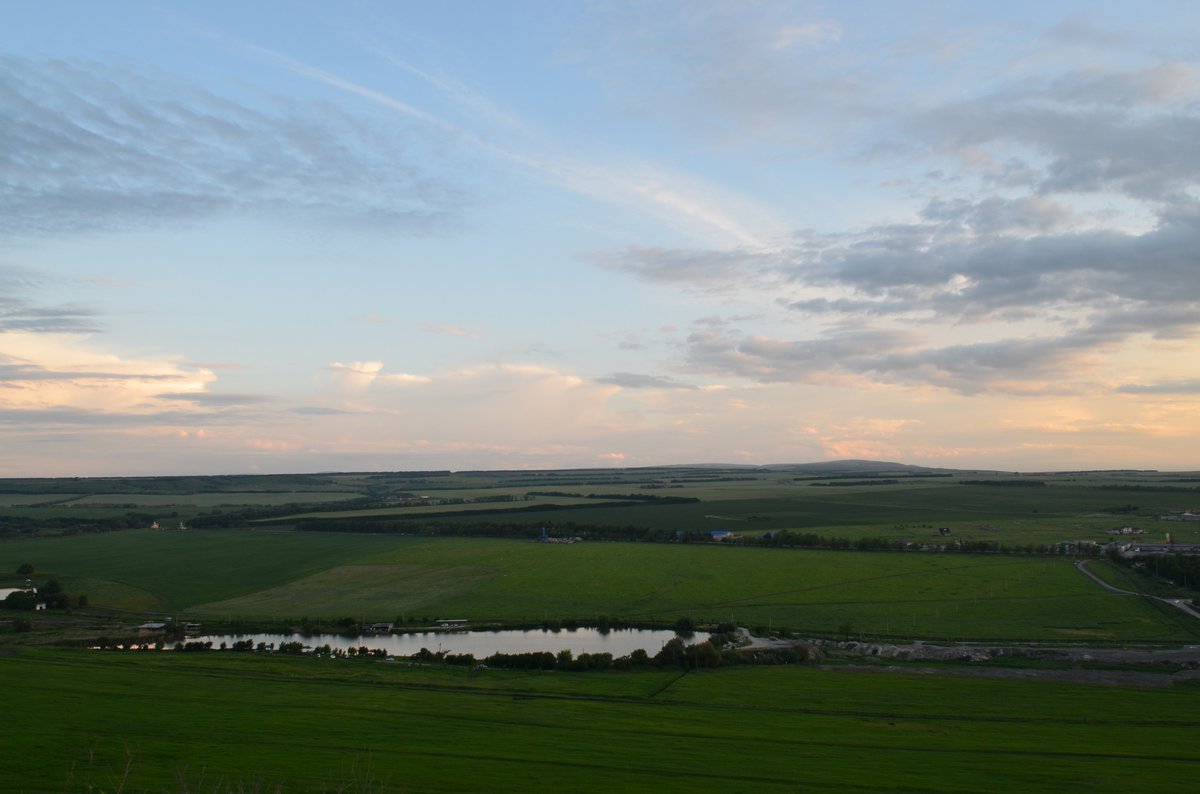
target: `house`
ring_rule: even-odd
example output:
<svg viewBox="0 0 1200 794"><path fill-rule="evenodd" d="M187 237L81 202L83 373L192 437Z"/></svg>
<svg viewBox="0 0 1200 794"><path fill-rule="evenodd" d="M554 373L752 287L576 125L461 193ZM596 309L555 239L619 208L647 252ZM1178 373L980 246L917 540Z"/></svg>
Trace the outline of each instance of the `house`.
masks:
<svg viewBox="0 0 1200 794"><path fill-rule="evenodd" d="M136 635L139 637L154 636L164 634L168 624L160 622L148 622L136 627Z"/></svg>
<svg viewBox="0 0 1200 794"><path fill-rule="evenodd" d="M464 630L469 628L469 621L466 619L439 619L435 621L438 627L443 629L458 630Z"/></svg>
<svg viewBox="0 0 1200 794"><path fill-rule="evenodd" d="M386 635L392 633L394 626L394 624L390 622L369 623L363 627L365 633L375 635Z"/></svg>

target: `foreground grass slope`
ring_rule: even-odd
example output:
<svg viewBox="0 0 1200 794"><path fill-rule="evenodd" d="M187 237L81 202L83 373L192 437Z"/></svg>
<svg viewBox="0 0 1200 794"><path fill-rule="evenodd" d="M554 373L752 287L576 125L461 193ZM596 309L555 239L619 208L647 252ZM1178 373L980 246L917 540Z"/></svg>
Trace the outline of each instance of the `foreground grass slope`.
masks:
<svg viewBox="0 0 1200 794"><path fill-rule="evenodd" d="M864 791L1179 791L1200 775L1200 756L1194 749L1200 689L1193 683L1150 689L787 668L734 668L705 673L516 674L512 672L403 667L381 662L200 654L115 654L24 649L0 654L0 679L10 714L31 715L6 735L0 773L6 791L220 791L570 791L821 790Z"/></svg>

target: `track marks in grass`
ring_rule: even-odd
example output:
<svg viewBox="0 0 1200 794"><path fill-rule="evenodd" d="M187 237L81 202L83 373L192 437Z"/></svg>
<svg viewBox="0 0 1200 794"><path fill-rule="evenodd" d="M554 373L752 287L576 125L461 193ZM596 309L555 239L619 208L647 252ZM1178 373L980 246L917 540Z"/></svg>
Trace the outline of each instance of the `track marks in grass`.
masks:
<svg viewBox="0 0 1200 794"><path fill-rule="evenodd" d="M666 682L659 688L648 696L648 699L653 699L661 695L687 675L686 670L672 679Z"/></svg>
<svg viewBox="0 0 1200 794"><path fill-rule="evenodd" d="M313 603L321 602L323 614L369 615L390 615L434 605L471 590L493 579L501 572L496 569L470 565L438 566L394 564L347 564L328 569L284 585L228 600L198 605L191 611L202 614L303 615Z"/></svg>

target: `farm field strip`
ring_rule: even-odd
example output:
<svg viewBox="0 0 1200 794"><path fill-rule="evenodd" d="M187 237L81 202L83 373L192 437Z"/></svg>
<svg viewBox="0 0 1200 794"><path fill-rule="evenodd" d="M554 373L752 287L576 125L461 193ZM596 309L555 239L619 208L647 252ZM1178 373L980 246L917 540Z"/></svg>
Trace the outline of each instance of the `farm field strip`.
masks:
<svg viewBox="0 0 1200 794"><path fill-rule="evenodd" d="M344 501L358 495L345 493L329 492L204 492L191 494L130 494L120 493L87 495L76 500L73 504L85 506L107 506L131 504L139 508L171 506L221 507L238 506L275 506L296 503L324 503Z"/></svg>
<svg viewBox="0 0 1200 794"><path fill-rule="evenodd" d="M6 508L11 507L26 507L41 504L52 504L70 502L82 498L87 494L32 494L10 493L0 493L0 507Z"/></svg>
<svg viewBox="0 0 1200 794"><path fill-rule="evenodd" d="M368 517L393 518L402 518L434 513L473 512L502 513L538 505L592 505L603 504L605 500L582 497L551 497L539 496L528 499L493 502L485 501L445 504L417 504L339 511L314 511L273 518L268 521L279 523L301 519L344 519ZM475 494L468 498L486 499L487 494Z"/></svg>

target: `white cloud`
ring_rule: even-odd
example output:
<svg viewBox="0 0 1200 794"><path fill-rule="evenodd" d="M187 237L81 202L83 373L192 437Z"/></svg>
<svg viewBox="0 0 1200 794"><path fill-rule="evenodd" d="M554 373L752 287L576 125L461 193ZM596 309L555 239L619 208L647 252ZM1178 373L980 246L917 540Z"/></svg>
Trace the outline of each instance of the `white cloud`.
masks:
<svg viewBox="0 0 1200 794"><path fill-rule="evenodd" d="M329 365L329 370L334 373L335 382L341 389L352 392L360 392L366 390L378 377L384 363L380 361L352 361L346 363L334 362Z"/></svg>
<svg viewBox="0 0 1200 794"><path fill-rule="evenodd" d="M770 47L774 49L785 49L796 46L809 47L814 47L836 42L841 39L843 31L841 25L836 20L822 20L820 21L797 25L788 25L781 28Z"/></svg>
<svg viewBox="0 0 1200 794"><path fill-rule="evenodd" d="M483 332L477 329L469 329L450 324L441 324L427 323L420 326L421 330L429 333L453 336L462 338L469 337L478 337L483 335Z"/></svg>
<svg viewBox="0 0 1200 794"><path fill-rule="evenodd" d="M91 414L151 414L201 411L197 404L176 399L180 395L203 395L216 378L210 370L188 367L180 358L130 359L102 350L89 335L58 333L0 332L0 411L52 411Z"/></svg>

